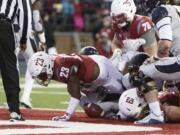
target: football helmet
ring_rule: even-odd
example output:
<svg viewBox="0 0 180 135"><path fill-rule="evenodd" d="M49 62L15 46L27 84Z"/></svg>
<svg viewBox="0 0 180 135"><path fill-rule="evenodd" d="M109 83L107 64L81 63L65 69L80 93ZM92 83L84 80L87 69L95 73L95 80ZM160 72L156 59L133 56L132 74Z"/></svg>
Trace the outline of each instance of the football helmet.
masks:
<svg viewBox="0 0 180 135"><path fill-rule="evenodd" d="M131 119L137 119L139 116L142 110L147 104L144 100L144 98L142 98L138 95L137 90L137 88L133 88L128 90L124 92L123 92L119 99L119 115L120 113L123 117L124 118L129 119L133 118Z"/></svg>
<svg viewBox="0 0 180 135"><path fill-rule="evenodd" d="M144 6L144 10L149 14L151 14L152 10L157 7L163 4L166 4L166 0L142 0L142 2Z"/></svg>
<svg viewBox="0 0 180 135"><path fill-rule="evenodd" d="M79 52L80 55L98 55L98 52L96 48L92 46L85 46L87 47L83 47Z"/></svg>
<svg viewBox="0 0 180 135"><path fill-rule="evenodd" d="M38 52L34 54L33 54L31 58L29 59L28 64L28 69L33 79L35 79L40 85L47 86L49 83L51 79L53 74L53 69L52 71L53 66L53 62L50 58L49 55L44 52Z"/></svg>
<svg viewBox="0 0 180 135"><path fill-rule="evenodd" d="M136 12L136 8L135 4L133 0L113 0L112 4L111 5L111 11L112 23L113 25L116 24L118 28L124 27L132 21L134 17Z"/></svg>

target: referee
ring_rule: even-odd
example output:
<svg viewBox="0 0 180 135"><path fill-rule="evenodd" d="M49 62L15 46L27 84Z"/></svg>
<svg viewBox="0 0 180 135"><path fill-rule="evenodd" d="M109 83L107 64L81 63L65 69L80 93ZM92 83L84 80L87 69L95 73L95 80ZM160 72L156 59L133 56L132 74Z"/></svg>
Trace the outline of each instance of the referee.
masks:
<svg viewBox="0 0 180 135"><path fill-rule="evenodd" d="M15 56L16 41L14 35L14 29L13 24L14 20L18 18L18 13L21 12L27 13L26 10L28 5L27 4L27 0L0 0L0 66L3 84L7 100L7 103L9 107L10 115L10 121L20 121L24 120L22 116L21 115L19 107L19 94L20 90L19 81L19 75L18 70L16 65L17 61L16 54ZM25 29L23 33L23 35L21 39L21 45L27 44L26 43L27 29ZM24 19L27 19L28 14L24 14ZM28 26L27 21L24 24L24 26ZM23 11L20 10L25 10Z"/></svg>

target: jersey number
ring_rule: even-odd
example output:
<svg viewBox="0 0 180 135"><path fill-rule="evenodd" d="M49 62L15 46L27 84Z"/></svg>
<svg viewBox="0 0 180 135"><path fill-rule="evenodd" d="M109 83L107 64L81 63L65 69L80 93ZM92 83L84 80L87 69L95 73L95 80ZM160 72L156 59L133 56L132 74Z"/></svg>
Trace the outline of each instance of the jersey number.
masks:
<svg viewBox="0 0 180 135"><path fill-rule="evenodd" d="M127 103L132 104L134 103L134 99L130 97L127 97L126 100Z"/></svg>
<svg viewBox="0 0 180 135"><path fill-rule="evenodd" d="M41 66L42 68L44 61L44 59L37 58L36 61L35 65L37 66Z"/></svg>
<svg viewBox="0 0 180 135"><path fill-rule="evenodd" d="M60 77L63 77L68 78L69 70L70 72L69 68L63 67L61 67L60 73Z"/></svg>
<svg viewBox="0 0 180 135"><path fill-rule="evenodd" d="M151 26L149 22L146 22L142 24L142 25L144 29L144 31L146 31L152 28L151 27Z"/></svg>

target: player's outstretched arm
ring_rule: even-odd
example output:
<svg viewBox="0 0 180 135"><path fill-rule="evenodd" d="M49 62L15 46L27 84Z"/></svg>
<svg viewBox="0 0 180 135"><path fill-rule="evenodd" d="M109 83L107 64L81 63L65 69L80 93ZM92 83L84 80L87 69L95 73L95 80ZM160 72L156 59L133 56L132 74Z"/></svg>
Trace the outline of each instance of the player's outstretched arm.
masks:
<svg viewBox="0 0 180 135"><path fill-rule="evenodd" d="M57 121L66 121L70 120L70 119L72 115L75 111L78 105L79 105L81 93L80 95L80 89L79 80L78 76L74 74L73 76L72 74L67 84L68 91L71 97L69 103L68 107L65 114L62 116L57 116L52 118L52 120Z"/></svg>

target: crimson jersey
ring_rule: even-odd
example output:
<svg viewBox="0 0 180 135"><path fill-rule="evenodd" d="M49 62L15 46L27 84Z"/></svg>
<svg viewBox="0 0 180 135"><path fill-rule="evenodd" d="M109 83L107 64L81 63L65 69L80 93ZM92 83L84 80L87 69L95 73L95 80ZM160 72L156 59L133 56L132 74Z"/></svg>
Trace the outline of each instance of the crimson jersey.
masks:
<svg viewBox="0 0 180 135"><path fill-rule="evenodd" d="M119 29L116 25L115 28L115 33L117 38L120 42L120 45L124 45L122 43L123 40L128 39L134 39L139 38L144 34L151 30L153 28L153 24L150 18L146 16L135 15L134 19L130 25L129 27L128 25L128 30L123 29L125 28L121 29Z"/></svg>
<svg viewBox="0 0 180 135"><path fill-rule="evenodd" d="M176 106L180 106L180 93L179 92L171 91L170 92L166 91L163 91L158 93L158 98L161 104L167 103L167 104Z"/></svg>
<svg viewBox="0 0 180 135"><path fill-rule="evenodd" d="M67 55L63 54L61 55L57 55L57 57L55 58L53 70L53 75L52 79L57 81L67 83L69 79L71 76L72 70L75 70L78 76L80 81L86 82L88 83L93 81L94 69L97 64L89 57L87 56L71 55Z"/></svg>

